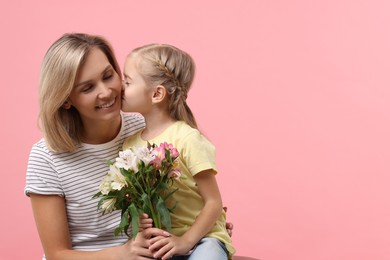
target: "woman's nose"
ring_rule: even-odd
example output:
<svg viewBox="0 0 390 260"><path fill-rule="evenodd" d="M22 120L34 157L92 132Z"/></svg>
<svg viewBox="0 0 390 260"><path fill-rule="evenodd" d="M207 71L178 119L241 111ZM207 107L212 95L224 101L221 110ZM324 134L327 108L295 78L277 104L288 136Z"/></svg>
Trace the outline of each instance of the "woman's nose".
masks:
<svg viewBox="0 0 390 260"><path fill-rule="evenodd" d="M100 83L98 89L99 93L98 91L98 97L101 98L105 98L111 96L112 90L109 86L103 83Z"/></svg>

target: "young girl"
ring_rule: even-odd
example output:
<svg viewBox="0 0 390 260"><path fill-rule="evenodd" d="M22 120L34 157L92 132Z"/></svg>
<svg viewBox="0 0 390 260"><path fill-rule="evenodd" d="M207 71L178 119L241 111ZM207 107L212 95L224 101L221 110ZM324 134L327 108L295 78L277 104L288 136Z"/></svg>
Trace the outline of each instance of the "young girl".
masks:
<svg viewBox="0 0 390 260"><path fill-rule="evenodd" d="M171 215L172 221L172 235L168 237L155 237L152 241L151 251L156 250L154 257L168 259L174 256L189 255L173 258L177 259L230 259L235 251L225 227L225 215L223 211L221 198L216 179L215 148L197 129L196 121L186 101L187 95L194 77L195 67L193 60L188 54L171 45L151 44L133 50L126 59L124 70L124 91L122 105L122 110L126 112L139 112L144 116L146 124L145 128L127 139L124 144L124 149L133 146L143 146L148 142L158 144L164 142L171 143L180 152L179 164L185 178L174 182L174 188L179 188L167 202L173 205L178 202L174 211ZM187 254L194 249L192 253Z"/></svg>

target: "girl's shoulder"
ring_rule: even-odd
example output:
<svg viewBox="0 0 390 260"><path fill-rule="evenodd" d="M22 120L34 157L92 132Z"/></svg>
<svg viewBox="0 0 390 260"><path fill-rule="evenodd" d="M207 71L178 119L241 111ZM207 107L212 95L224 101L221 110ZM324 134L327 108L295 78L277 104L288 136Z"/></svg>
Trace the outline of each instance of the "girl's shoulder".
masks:
<svg viewBox="0 0 390 260"><path fill-rule="evenodd" d="M205 142L209 142L207 138L197 129L193 128L183 121L176 121L168 130L163 137L167 139L167 140L171 140L178 145L185 145L190 143L191 144L199 142L201 143Z"/></svg>
<svg viewBox="0 0 390 260"><path fill-rule="evenodd" d="M193 128L183 121L177 121L169 128L170 134L174 134L176 136L180 136L183 138L189 135L195 134L196 135L200 135L200 133L198 129Z"/></svg>

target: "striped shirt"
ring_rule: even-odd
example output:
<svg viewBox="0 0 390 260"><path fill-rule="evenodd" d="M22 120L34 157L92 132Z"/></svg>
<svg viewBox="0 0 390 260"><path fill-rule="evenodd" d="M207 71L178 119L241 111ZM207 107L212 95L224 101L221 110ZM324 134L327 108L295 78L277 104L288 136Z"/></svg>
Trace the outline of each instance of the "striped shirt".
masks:
<svg viewBox="0 0 390 260"><path fill-rule="evenodd" d="M103 215L97 208L99 198L92 199L93 195L99 191L99 184L108 171L107 160L113 160L118 157L118 153L122 148L123 143L126 138L140 130L145 126L144 120L142 116L137 114L122 114L122 122L121 129L117 137L108 143L95 145L87 144L81 144L79 148L74 152L54 153L48 150L44 140L42 139L32 147L28 163L26 180L25 193L28 197L31 193L37 194L50 195L57 195L65 198L68 223L73 249L88 251L97 250L114 246L120 245L126 242L127 238L125 234L121 234L116 237L113 234L115 228L119 225L121 212L119 210L111 213Z"/></svg>

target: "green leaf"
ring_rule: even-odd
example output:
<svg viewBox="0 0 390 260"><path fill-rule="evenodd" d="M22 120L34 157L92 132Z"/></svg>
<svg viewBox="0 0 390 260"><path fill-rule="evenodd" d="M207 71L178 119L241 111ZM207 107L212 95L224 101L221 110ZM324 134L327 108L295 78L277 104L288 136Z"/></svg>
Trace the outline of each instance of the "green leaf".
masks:
<svg viewBox="0 0 390 260"><path fill-rule="evenodd" d="M159 198L157 203L156 207L161 217L161 222L165 228L169 231L171 230L171 219L169 211L166 206L164 202L161 198Z"/></svg>
<svg viewBox="0 0 390 260"><path fill-rule="evenodd" d="M109 166L114 164L111 160L107 160L105 161L108 166L109 164Z"/></svg>
<svg viewBox="0 0 390 260"><path fill-rule="evenodd" d="M100 191L99 192L95 194L92 198L92 199L100 197L102 194Z"/></svg>
<svg viewBox="0 0 390 260"><path fill-rule="evenodd" d="M163 199L164 201L168 198L179 189L177 188L173 190L165 196L164 197Z"/></svg>
<svg viewBox="0 0 390 260"><path fill-rule="evenodd" d="M115 236L119 235L119 233L123 230L125 231L126 235L128 235L127 232L128 226L129 228L129 223L128 210L125 210L122 214L121 221L119 227L115 229L114 234Z"/></svg>
<svg viewBox="0 0 390 260"><path fill-rule="evenodd" d="M133 239L135 239L139 230L139 224L140 226L139 220L139 216L138 211L134 204L133 203L129 206L128 210L129 208L132 224L132 235Z"/></svg>

